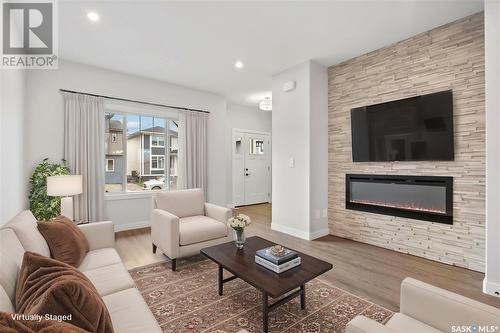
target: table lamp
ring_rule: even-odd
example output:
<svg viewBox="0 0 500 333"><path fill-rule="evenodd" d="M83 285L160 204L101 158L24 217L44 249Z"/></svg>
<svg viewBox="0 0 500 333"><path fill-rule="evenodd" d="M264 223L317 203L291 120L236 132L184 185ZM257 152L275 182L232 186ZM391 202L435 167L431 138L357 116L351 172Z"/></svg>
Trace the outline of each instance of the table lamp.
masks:
<svg viewBox="0 0 500 333"><path fill-rule="evenodd" d="M73 221L73 200L72 196L82 193L82 175L65 175L63 176L51 176L47 177L47 196L61 196L61 210L60 214L64 216Z"/></svg>

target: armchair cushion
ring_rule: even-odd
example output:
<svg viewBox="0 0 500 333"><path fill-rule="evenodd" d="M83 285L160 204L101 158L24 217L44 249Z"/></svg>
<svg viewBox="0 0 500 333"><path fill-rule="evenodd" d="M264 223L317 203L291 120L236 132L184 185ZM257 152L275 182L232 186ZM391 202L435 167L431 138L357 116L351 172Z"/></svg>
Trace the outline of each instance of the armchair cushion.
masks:
<svg viewBox="0 0 500 333"><path fill-rule="evenodd" d="M226 224L205 216L192 216L181 218L179 222L180 245L182 246L202 242L227 236L227 228Z"/></svg>
<svg viewBox="0 0 500 333"><path fill-rule="evenodd" d="M209 203L205 203L205 216L209 217L225 224L227 224L228 220L232 215L232 210L228 208L216 205Z"/></svg>
<svg viewBox="0 0 500 333"><path fill-rule="evenodd" d="M155 208L161 209L170 213L180 218L184 217L200 215L205 215L204 208L205 199L203 191L200 189L188 189L190 190L168 191L158 193L154 199Z"/></svg>
<svg viewBox="0 0 500 333"><path fill-rule="evenodd" d="M395 313L387 323L386 326L397 332L414 333L442 333L442 332L422 322L416 320L410 317L400 313Z"/></svg>
<svg viewBox="0 0 500 333"><path fill-rule="evenodd" d="M443 331L448 331L452 325L460 326L474 323L478 325L495 326L500 326L500 309L494 307L428 284L411 278L405 278L401 285L401 293L400 312L405 315L433 327L438 330Z"/></svg>
<svg viewBox="0 0 500 333"><path fill-rule="evenodd" d="M361 315L358 315L347 324L345 332L348 333L400 333L397 331L395 331L382 324L378 322Z"/></svg>

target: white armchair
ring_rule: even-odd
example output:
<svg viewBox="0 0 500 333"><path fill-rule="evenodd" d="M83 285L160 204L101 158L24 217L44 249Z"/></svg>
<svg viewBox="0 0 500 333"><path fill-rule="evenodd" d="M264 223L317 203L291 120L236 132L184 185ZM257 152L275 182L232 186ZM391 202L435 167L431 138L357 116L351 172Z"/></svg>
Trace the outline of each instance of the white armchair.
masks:
<svg viewBox="0 0 500 333"><path fill-rule="evenodd" d="M153 197L153 206L151 230L153 253L156 253L157 247L172 260L172 270L176 271L176 259L191 256L199 253L202 248L230 241L234 238L231 229L227 227L227 221L232 215L232 209L219 206L205 202L203 191L199 189L189 189L176 191L162 192Z"/></svg>
<svg viewBox="0 0 500 333"><path fill-rule="evenodd" d="M347 324L346 333L429 333L452 332L465 332L462 328L470 328L477 326L475 330L469 332L480 332L477 327L489 327L483 332L494 332L491 328L500 326L500 309L479 302L451 292L425 283L411 278L406 278L402 281L401 289L400 312L393 315L389 321L384 325L363 316L357 316Z"/></svg>

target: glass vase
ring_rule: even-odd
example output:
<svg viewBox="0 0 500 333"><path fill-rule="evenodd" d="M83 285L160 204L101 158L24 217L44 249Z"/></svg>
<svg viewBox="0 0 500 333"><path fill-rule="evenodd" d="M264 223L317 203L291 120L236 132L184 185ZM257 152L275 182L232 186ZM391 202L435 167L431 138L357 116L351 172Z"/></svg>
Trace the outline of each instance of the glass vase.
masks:
<svg viewBox="0 0 500 333"><path fill-rule="evenodd" d="M245 236L244 229L242 228L240 229L234 229L234 234L235 244L238 249L243 249L245 242Z"/></svg>

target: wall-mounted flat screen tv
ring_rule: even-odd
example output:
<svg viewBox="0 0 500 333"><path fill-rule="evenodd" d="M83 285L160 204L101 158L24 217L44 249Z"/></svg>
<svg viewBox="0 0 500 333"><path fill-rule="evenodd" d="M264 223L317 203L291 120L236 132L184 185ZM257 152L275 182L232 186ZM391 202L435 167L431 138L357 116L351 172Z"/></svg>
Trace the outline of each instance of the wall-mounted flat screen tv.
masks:
<svg viewBox="0 0 500 333"><path fill-rule="evenodd" d="M452 90L409 98L373 105L355 108L351 110L352 155L354 162L385 161L445 161L454 159L453 101Z"/></svg>

